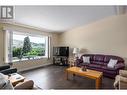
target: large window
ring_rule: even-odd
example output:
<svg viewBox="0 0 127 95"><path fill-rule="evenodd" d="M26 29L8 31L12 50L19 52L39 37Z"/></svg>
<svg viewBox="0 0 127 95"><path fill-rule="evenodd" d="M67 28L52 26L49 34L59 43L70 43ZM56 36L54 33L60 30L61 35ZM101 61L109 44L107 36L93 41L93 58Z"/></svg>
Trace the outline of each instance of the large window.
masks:
<svg viewBox="0 0 127 95"><path fill-rule="evenodd" d="M29 34L17 32L12 31L14 32L8 32L8 49L7 51L8 59L7 59L9 62L14 61L12 62L17 61L21 61L25 60L36 59L44 57L48 57L48 36L44 36L32 34Z"/></svg>

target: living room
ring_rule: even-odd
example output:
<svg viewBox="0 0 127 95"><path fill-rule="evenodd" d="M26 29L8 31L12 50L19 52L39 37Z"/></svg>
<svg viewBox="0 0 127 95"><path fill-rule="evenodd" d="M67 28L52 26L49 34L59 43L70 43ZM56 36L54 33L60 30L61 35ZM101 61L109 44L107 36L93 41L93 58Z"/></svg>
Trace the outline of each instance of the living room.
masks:
<svg viewBox="0 0 127 95"><path fill-rule="evenodd" d="M126 52L127 44L127 36L126 38L127 30L127 6L10 6L1 6L1 8L13 8L14 14L15 14L13 19L0 19L0 65L4 65L9 64L10 68L16 68L16 73L22 76L26 78L30 82L24 86L31 84L33 87L33 82L36 89L97 89L121 89L116 87L114 87L115 79L120 69L122 70L126 70L127 62L127 56ZM91 75L83 77L79 72L78 74L73 72L73 78L67 69L72 67L69 65L74 65L72 68L76 66L77 61L77 57L83 60L83 56L89 54L94 57L91 58L87 58L93 61L101 60L100 57L104 60L110 56L110 59L116 59L118 64L119 61L124 65L115 73L109 75L114 77L113 78L105 76L102 76L104 72L100 71L96 72L96 69L92 76L100 74L101 78L99 77L101 82L100 87L96 85L97 79L91 79ZM69 66L62 66L54 65L53 62L55 56L53 47L69 47L66 64ZM66 77L66 70L68 74L69 81L65 79ZM96 56L100 56L99 59L96 60ZM78 49L75 53L74 49ZM110 60L106 63L108 64ZM73 61L72 64L70 61ZM127 81L127 78L124 80ZM119 85L117 82L117 86Z"/></svg>

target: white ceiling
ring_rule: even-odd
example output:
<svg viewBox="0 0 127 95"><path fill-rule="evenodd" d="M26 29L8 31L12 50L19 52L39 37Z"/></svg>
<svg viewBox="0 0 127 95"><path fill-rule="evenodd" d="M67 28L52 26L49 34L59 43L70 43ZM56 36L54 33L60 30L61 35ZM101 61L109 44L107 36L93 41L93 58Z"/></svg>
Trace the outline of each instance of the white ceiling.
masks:
<svg viewBox="0 0 127 95"><path fill-rule="evenodd" d="M29 25L34 26L39 28L48 30L55 31L59 32L66 31L75 27L83 25L94 22L95 21L112 15L116 15L116 7L114 6L15 6L15 17L14 21L20 23Z"/></svg>

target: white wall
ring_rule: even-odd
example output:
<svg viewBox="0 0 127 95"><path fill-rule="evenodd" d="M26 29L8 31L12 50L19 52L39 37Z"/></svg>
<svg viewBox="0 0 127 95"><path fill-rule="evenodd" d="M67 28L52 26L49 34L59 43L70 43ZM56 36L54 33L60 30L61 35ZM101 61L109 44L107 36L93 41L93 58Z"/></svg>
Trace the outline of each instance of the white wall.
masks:
<svg viewBox="0 0 127 95"><path fill-rule="evenodd" d="M4 38L5 34L4 36L4 31L1 30L7 30L5 29L12 30L23 32L33 33L42 35L46 35L51 37L51 44L50 51L51 49L50 54L51 56L52 54L52 47L55 45L57 45L58 38L56 33L51 33L39 30L37 30L33 28L29 28L15 25L7 24L0 24L0 66L1 64L5 64L4 61L4 53L5 49L4 45L5 41L4 43ZM18 70L19 71L30 69L37 67L39 67L43 65L53 64L52 63L52 55L50 59L44 58L40 59L30 60L18 62L14 62L13 68L14 67L16 67Z"/></svg>
<svg viewBox="0 0 127 95"><path fill-rule="evenodd" d="M95 53L106 54L117 55L123 57L126 61L127 55L127 15L117 15L119 16L114 16L103 19L87 25L85 26L78 27L71 30L63 33L59 35L59 45L66 45L70 47L71 48L77 47L83 50L83 49L85 50L84 53Z"/></svg>

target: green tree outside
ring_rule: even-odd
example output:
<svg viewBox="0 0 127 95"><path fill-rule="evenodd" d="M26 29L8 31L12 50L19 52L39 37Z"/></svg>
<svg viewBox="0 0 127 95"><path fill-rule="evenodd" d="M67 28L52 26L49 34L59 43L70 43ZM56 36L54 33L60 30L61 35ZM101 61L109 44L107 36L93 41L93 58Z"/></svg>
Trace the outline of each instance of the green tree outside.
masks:
<svg viewBox="0 0 127 95"><path fill-rule="evenodd" d="M29 37L28 36L24 38L23 49L23 55L24 55L32 50L31 43Z"/></svg>

